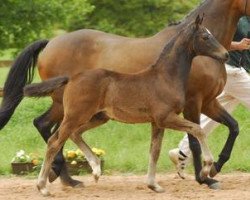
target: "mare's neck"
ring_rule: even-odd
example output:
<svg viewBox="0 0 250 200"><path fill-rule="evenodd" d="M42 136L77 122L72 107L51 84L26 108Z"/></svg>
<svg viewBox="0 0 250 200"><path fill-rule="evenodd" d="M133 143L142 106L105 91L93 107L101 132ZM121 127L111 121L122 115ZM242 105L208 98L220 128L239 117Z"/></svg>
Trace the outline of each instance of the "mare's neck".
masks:
<svg viewBox="0 0 250 200"><path fill-rule="evenodd" d="M173 26L167 27L154 36L163 41L167 41L170 37L180 30L185 26L196 18L198 14L205 14L203 25L208 28L218 41L227 49L229 50L232 39L237 27L237 23L242 15L242 10L238 10L235 7L235 0L207 0L197 7L197 8L190 12L190 14L185 17L180 24Z"/></svg>

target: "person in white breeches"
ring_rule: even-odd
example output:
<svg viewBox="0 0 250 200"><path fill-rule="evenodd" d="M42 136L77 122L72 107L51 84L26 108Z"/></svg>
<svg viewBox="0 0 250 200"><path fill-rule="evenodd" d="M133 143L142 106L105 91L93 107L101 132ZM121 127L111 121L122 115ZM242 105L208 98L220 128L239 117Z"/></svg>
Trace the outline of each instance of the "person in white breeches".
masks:
<svg viewBox="0 0 250 200"><path fill-rule="evenodd" d="M231 44L230 58L229 63L225 64L227 75L227 81L223 91L217 98L220 104L226 109L228 113L232 113L235 109L240 103L250 109L250 77L246 69L249 70L250 68L250 39L248 39L250 31L250 18L242 17L239 22L237 30L235 35L234 40ZM178 148L173 149L169 151L169 156L171 160L175 165L178 173L181 178L184 178L184 174L183 171L189 162L192 155L191 151L189 147L189 142L187 134L186 134L179 144ZM201 127L207 135L213 131L219 124L206 116L202 114L200 120L200 125Z"/></svg>

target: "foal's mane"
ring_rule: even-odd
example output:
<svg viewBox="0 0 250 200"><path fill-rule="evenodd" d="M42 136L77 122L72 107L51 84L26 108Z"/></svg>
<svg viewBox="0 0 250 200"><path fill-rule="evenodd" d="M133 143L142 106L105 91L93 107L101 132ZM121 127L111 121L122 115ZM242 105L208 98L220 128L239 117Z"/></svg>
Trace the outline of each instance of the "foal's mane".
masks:
<svg viewBox="0 0 250 200"><path fill-rule="evenodd" d="M202 6L207 2L210 0L204 0L197 6L199 7L196 7L189 12L184 18L178 21L169 22L167 25L168 26L174 26L180 24L184 21L190 16L197 13Z"/></svg>
<svg viewBox="0 0 250 200"><path fill-rule="evenodd" d="M151 66L152 68L156 67L161 60L165 57L167 52L170 50L171 50L171 49L177 40L177 38L179 38L182 33L188 29L190 29L190 25L191 27L193 23L194 25L194 22L190 23L188 25L181 29L182 30L172 37L168 43L167 41L167 43L164 47L161 53L155 63ZM190 30L190 31L194 32L191 30Z"/></svg>

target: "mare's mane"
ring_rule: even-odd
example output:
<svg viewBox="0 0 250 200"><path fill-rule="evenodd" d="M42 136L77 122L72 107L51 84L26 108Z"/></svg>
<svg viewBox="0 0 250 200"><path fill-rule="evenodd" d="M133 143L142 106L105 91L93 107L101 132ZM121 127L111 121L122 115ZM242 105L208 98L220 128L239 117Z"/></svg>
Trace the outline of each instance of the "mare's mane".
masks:
<svg viewBox="0 0 250 200"><path fill-rule="evenodd" d="M199 7L196 7L189 12L182 20L169 22L167 25L168 26L173 26L178 25L182 23L184 21L190 16L193 14L196 14L194 13L198 11L196 10L198 10L209 0L204 0L197 6ZM199 14L201 14L200 12Z"/></svg>

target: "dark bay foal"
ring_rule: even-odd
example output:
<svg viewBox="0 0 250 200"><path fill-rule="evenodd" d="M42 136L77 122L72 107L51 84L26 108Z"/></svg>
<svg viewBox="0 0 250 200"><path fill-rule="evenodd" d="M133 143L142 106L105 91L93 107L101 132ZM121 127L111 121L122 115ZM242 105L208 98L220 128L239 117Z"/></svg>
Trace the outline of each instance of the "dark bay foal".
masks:
<svg viewBox="0 0 250 200"><path fill-rule="evenodd" d="M24 92L26 96L45 96L52 93L55 89L66 84L63 103L64 107L64 118L58 130L49 140L44 164L39 175L37 186L40 191L44 196L49 195L46 184L53 160L55 156L63 146L69 137L84 151L92 165L94 175L100 176L100 168L97 161L91 157L91 153L82 139L80 134L86 129L86 125L97 115L104 115L111 119L127 123L141 123L150 122L152 125L152 132L148 173L148 187L157 192L162 192L165 190L155 181L156 165L160 152L164 129L167 128L188 132L199 140L202 150L204 158L204 165L200 173L201 179L205 178L209 174L213 161L213 159L205 140L205 137L200 126L179 116L183 110L185 102L185 91L191 66L192 60L196 55L203 55L212 57L219 60L225 61L228 57L228 53L225 48L221 46L205 27L201 26L202 19L198 16L194 22L190 24L175 36L167 43L155 64L143 71L133 75L118 73L103 69L90 70L76 75L72 77L68 83L68 77L60 77L48 80L41 83L26 86Z"/></svg>

